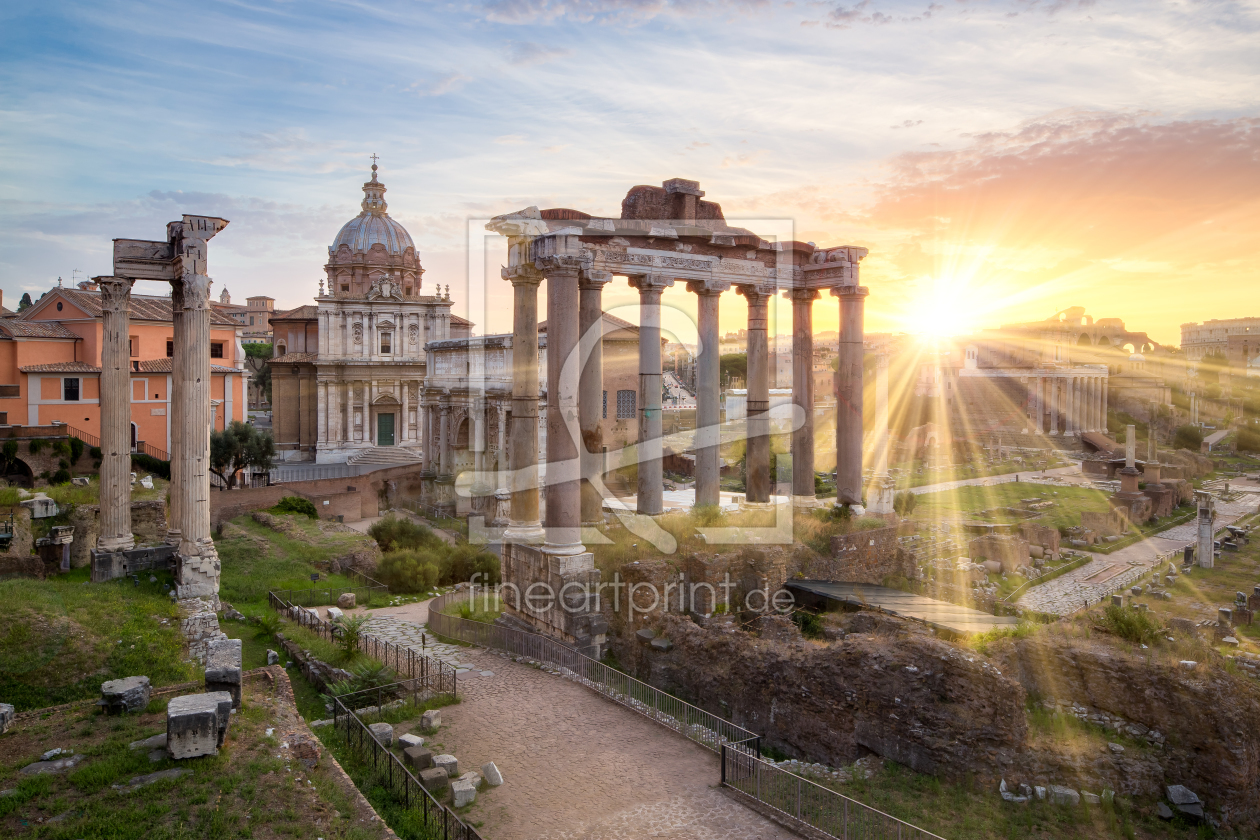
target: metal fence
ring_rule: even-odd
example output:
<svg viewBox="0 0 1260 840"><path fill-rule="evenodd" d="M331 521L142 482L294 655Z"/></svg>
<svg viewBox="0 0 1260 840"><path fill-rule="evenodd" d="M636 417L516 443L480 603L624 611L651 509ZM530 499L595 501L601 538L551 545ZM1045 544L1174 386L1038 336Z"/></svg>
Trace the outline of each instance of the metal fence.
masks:
<svg viewBox="0 0 1260 840"><path fill-rule="evenodd" d="M590 658L553 639L541 635L444 614L444 609L470 597L469 590L441 596L430 602L428 627L436 634L483 647L492 648L561 668L562 674L721 755L722 785L750 798L809 836L827 835L844 840L944 840L938 836L805 779L761 759L761 736ZM485 589L471 591L473 599L487 594Z"/></svg>
<svg viewBox="0 0 1260 840"><path fill-rule="evenodd" d="M370 766L378 782L409 810L421 818L429 836L447 840L482 840L473 827L467 825L447 806L437 800L416 778L394 753L382 747L354 709L363 700L375 697L378 710L386 692L397 687L391 686L384 689L373 689L340 696L335 699L334 718L335 727L346 739L347 744Z"/></svg>
<svg viewBox="0 0 1260 840"><path fill-rule="evenodd" d="M380 661L394 670L402 680L414 683L413 688L424 688L436 693L457 696L458 686L456 668L451 665L380 638L367 631L361 635L359 650L369 657ZM337 644L343 637L344 630L339 624L322 619L312 610L283 597L288 590L269 590L268 602L271 607L327 641Z"/></svg>
<svg viewBox="0 0 1260 840"><path fill-rule="evenodd" d="M589 657L549 637L444 614L442 609L470 596L466 591L440 596L429 603L428 626L436 634L480 646L500 650L529 659L557 666L568 676L600 694L657 722L715 752L727 742L753 743L759 751L760 736ZM485 593L474 590L474 598Z"/></svg>
<svg viewBox="0 0 1260 840"><path fill-rule="evenodd" d="M743 744L725 744L721 750L721 784L769 808L790 824L803 825L842 840L944 840L936 835L771 764Z"/></svg>
<svg viewBox="0 0 1260 840"><path fill-rule="evenodd" d="M372 583L351 587L329 587L301 589L272 590L290 605L309 607L327 605L335 605L342 594L350 593L356 596L356 606L371 605L373 597L386 598L389 593L386 585L373 581Z"/></svg>

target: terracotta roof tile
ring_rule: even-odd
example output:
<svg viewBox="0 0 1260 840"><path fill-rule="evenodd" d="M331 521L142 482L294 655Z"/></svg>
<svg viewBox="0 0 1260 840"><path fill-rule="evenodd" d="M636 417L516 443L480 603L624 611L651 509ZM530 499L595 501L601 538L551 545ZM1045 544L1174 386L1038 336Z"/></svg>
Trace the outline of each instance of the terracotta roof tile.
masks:
<svg viewBox="0 0 1260 840"><path fill-rule="evenodd" d="M150 373L168 373L173 371L173 360L170 358L160 358L158 359L148 360L139 362L139 371ZM211 368L212 373L241 373L241 370L212 363Z"/></svg>
<svg viewBox="0 0 1260 840"><path fill-rule="evenodd" d="M277 320L315 320L318 316L318 307L315 305L304 305L293 309L273 312L270 319L273 323Z"/></svg>
<svg viewBox="0 0 1260 840"><path fill-rule="evenodd" d="M129 317L134 320L172 322L170 297L132 294L130 300ZM54 294L59 294L93 318L101 316L101 293L97 291L67 288L54 289ZM231 319L212 309L210 317L211 325L237 326ZM29 310L21 317L25 320L35 320L27 316L34 310Z"/></svg>
<svg viewBox="0 0 1260 840"><path fill-rule="evenodd" d="M274 364L293 363L315 363L318 359L318 353L287 353L286 355L271 358L268 362Z"/></svg>
<svg viewBox="0 0 1260 840"><path fill-rule="evenodd" d="M83 362L54 362L27 366L22 366L18 369L24 373L60 372L65 373L100 373L100 367Z"/></svg>
<svg viewBox="0 0 1260 840"><path fill-rule="evenodd" d="M0 320L0 331L12 337L19 338L39 338L78 339L81 337L69 330L58 321L29 321L18 318L5 318Z"/></svg>

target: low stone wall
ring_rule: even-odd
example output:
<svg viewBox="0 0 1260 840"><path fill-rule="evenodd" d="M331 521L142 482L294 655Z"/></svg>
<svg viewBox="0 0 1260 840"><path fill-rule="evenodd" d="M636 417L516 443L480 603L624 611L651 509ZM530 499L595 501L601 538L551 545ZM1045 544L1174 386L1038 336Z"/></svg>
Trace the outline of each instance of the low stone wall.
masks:
<svg viewBox="0 0 1260 840"><path fill-rule="evenodd" d="M33 557L33 539L31 517L29 508L18 506L11 508L14 521L14 535L9 547L0 554L0 575L17 574L42 578L44 574L44 566L38 557Z"/></svg>
<svg viewBox="0 0 1260 840"><path fill-rule="evenodd" d="M304 650L295 642L278 633L276 637L280 645L308 681L315 685L321 692L326 691L329 684L352 679L352 675L347 671L335 667L315 658L310 651Z"/></svg>
<svg viewBox="0 0 1260 840"><path fill-rule="evenodd" d="M1031 522L1020 523L1020 535L1031 545L1040 546L1047 557L1057 559L1060 550L1061 542L1060 532L1056 528Z"/></svg>
<svg viewBox="0 0 1260 840"><path fill-rule="evenodd" d="M298 495L314 502L322 518L333 519L340 513L347 523L380 515L381 510L395 507L398 500L419 498L421 494L419 464L377 470L358 476L293 482L265 487L211 492L210 496L211 524L215 529L223 522L254 511L273 507L283 496Z"/></svg>
<svg viewBox="0 0 1260 840"><path fill-rule="evenodd" d="M99 534L99 505L76 505L69 515L69 522L74 528L70 557L72 568L90 567L90 551L95 548ZM131 505L132 531L137 546L160 543L165 540L167 528L166 506L163 500L133 501Z"/></svg>
<svg viewBox="0 0 1260 840"><path fill-rule="evenodd" d="M1082 512L1081 517L1083 527L1102 536L1119 536L1127 532L1129 525L1125 516L1114 508L1110 508L1104 512Z"/></svg>
<svg viewBox="0 0 1260 840"><path fill-rule="evenodd" d="M213 640L226 639L226 635L220 630L214 606L201 599L186 599L178 602L181 631L187 642L190 655L200 663L204 663L209 642Z"/></svg>
<svg viewBox="0 0 1260 840"><path fill-rule="evenodd" d="M898 541L898 529L895 525L831 537L831 556L801 561L800 571L806 578L858 583L881 584L887 577L898 576L917 580L917 568L910 553L902 549Z"/></svg>

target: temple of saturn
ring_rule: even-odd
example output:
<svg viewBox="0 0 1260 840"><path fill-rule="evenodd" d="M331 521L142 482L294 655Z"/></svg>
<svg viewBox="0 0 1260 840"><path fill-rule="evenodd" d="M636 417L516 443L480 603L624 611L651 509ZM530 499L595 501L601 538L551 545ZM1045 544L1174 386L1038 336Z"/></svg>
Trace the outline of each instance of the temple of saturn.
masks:
<svg viewBox="0 0 1260 840"><path fill-rule="evenodd" d="M486 227L508 238L508 262L501 275L513 288L512 407L509 428L510 516L503 538L502 579L523 594L542 583L558 594L561 609L518 609L505 601L511 616L599 655L607 628L586 594L598 585L599 573L581 540L581 524L602 519L599 471L601 368L595 326L602 310L602 289L618 275L640 292L637 513L650 516L662 513L661 301L664 290L681 283L698 298L696 505L719 504L720 434L718 320L721 295L733 289L748 302L747 505L756 508L770 503L768 301L779 292L793 303L793 403L799 409L791 436L793 505L814 506L813 305L826 291L839 300L840 337L836 441L838 504L862 503L862 366L865 287L859 285L859 265L868 250L855 247L822 248L798 241L769 242L748 230L727 225L718 204L704 201L697 182L674 178L660 187L634 187L623 200L621 219L595 218L575 210L530 208L494 218ZM538 289L547 281L546 439L545 521L540 521L538 458Z"/></svg>
<svg viewBox="0 0 1260 840"><path fill-rule="evenodd" d="M218 607L220 562L211 537L209 501L209 459L211 422L210 279L207 273L207 242L229 223L221 218L187 215L167 225L167 241L114 240L113 276L94 278L102 290L103 330L101 393L100 535L92 559L94 581L118 576L176 558L176 598L201 598ZM165 546L136 548L131 523L129 302L135 280L165 281L171 283L173 332L170 515Z"/></svg>

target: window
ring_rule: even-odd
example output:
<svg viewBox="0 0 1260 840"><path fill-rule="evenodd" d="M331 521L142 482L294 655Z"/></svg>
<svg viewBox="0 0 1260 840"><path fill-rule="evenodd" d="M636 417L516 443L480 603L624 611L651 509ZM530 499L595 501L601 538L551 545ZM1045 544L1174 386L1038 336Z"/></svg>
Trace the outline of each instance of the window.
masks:
<svg viewBox="0 0 1260 840"><path fill-rule="evenodd" d="M607 420L608 412L608 394L607 390L603 390L602 395L602 418Z"/></svg>
<svg viewBox="0 0 1260 840"><path fill-rule="evenodd" d="M254 327L255 323L254 316L250 316L249 321L249 325Z"/></svg>
<svg viewBox="0 0 1260 840"><path fill-rule="evenodd" d="M0 425L8 425L7 412L0 412Z"/></svg>
<svg viewBox="0 0 1260 840"><path fill-rule="evenodd" d="M341 287L341 291L344 292L349 292L351 287L347 284L342 284Z"/></svg>
<svg viewBox="0 0 1260 840"><path fill-rule="evenodd" d="M635 417L636 411L636 392L633 390L619 390L617 393L617 419L630 419Z"/></svg>
<svg viewBox="0 0 1260 840"><path fill-rule="evenodd" d="M392 333L388 332L381 333L380 352L382 354L392 354L391 344L392 346Z"/></svg>
<svg viewBox="0 0 1260 840"><path fill-rule="evenodd" d="M80 378L63 378L63 399L67 401L78 401L80 398Z"/></svg>
<svg viewBox="0 0 1260 840"><path fill-rule="evenodd" d="M166 357L173 358L173 340L166 340Z"/></svg>
<svg viewBox="0 0 1260 840"><path fill-rule="evenodd" d="M129 355L132 357L138 357L140 350L139 336L129 336Z"/></svg>
<svg viewBox="0 0 1260 840"><path fill-rule="evenodd" d="M220 359L224 358L224 346L222 342L212 342L210 349L210 357Z"/></svg>
<svg viewBox="0 0 1260 840"><path fill-rule="evenodd" d="M277 344L277 356L284 356L287 351L286 345L283 343Z"/></svg>

